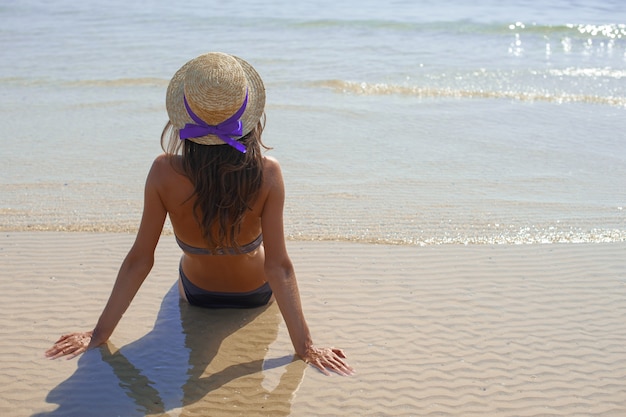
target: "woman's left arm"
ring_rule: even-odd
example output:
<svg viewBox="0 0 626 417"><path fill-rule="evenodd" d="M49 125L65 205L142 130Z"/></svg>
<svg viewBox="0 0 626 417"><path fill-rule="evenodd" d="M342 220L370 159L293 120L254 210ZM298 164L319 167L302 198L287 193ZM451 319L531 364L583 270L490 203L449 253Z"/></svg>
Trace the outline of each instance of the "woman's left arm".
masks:
<svg viewBox="0 0 626 417"><path fill-rule="evenodd" d="M74 357L87 350L98 346L106 342L112 333L145 279L151 270L154 262L154 252L160 237L167 212L159 193L159 169L158 165L164 161L158 158L153 165L147 178L144 193L144 205L141 223L134 243L120 267L117 278L107 303L93 331L72 333L62 336L51 348L46 351L46 357L57 358L64 356Z"/></svg>

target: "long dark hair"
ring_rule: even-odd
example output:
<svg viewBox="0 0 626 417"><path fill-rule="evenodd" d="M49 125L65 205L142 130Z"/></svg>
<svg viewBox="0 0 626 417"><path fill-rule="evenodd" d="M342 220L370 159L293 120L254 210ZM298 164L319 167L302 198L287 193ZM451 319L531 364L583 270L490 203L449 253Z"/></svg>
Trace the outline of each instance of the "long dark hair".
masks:
<svg viewBox="0 0 626 417"><path fill-rule="evenodd" d="M239 233L244 216L251 208L259 194L263 179L263 159L261 148L268 149L261 140L265 119L264 115L255 128L238 141L248 149L245 154L227 145L203 145L187 140L180 140L178 132L169 121L165 127L161 139L161 146L166 153L182 155L182 173L188 177L194 186L194 192L188 199L195 198L194 207L194 215L209 248L231 247L239 250L240 246L235 238Z"/></svg>

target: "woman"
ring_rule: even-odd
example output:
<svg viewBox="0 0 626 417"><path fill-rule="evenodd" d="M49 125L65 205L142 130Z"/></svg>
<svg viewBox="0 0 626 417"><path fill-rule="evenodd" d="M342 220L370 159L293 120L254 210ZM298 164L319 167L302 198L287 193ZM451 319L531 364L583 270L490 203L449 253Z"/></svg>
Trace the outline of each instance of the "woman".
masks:
<svg viewBox="0 0 626 417"><path fill-rule="evenodd" d="M165 219L169 215L177 241L183 251L180 266L179 288L181 296L191 304L209 308L250 308L265 305L275 297L297 354L327 375L330 369L345 376L353 373L341 349L315 347L303 314L294 270L286 249L283 228L284 185L278 161L261 154L265 96L264 84L257 72L245 60L223 53L207 53L188 62L175 74L168 86L166 104L169 120L162 137L162 145L166 153L156 158L146 180L143 215L135 242L121 266L112 293L93 331L65 334L45 353L49 358L72 357L106 342L153 266L155 248L160 237Z"/></svg>

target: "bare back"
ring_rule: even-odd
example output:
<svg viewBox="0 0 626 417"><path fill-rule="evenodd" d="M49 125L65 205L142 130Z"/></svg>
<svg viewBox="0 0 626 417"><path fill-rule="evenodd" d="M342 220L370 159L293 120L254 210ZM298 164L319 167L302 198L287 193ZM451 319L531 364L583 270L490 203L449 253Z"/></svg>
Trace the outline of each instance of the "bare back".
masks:
<svg viewBox="0 0 626 417"><path fill-rule="evenodd" d="M266 280L264 271L265 253L264 246L262 245L250 253L238 255L197 255L184 253L181 261L183 270L190 281L199 287L210 291L229 292L245 292L253 290L264 284ZM182 162L180 156L163 154L156 159L148 178L148 185L153 184L168 214L177 238L189 245L200 248L207 248L207 243L204 239L198 224L193 214L193 208L196 197L188 198L194 195L194 187L189 178L182 174ZM244 245L255 240L263 232L272 235L272 231L262 231L262 219L265 203L273 187L278 183L282 187L278 163L271 158L263 157L264 178L259 195L248 214L244 218L237 241L239 245ZM282 226L282 211L280 214ZM277 168L279 175L276 179ZM280 234L283 239L281 227Z"/></svg>

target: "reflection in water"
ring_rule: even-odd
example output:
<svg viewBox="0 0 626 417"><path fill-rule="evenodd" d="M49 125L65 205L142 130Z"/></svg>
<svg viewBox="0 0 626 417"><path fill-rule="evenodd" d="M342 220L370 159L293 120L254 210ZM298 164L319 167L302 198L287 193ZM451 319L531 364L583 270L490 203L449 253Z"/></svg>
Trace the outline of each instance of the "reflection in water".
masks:
<svg viewBox="0 0 626 417"><path fill-rule="evenodd" d="M144 337L118 350L111 342L99 349L87 352L80 357L75 373L49 393L46 401L60 405L54 412L36 414L32 417L113 416L137 416L256 415L287 416L290 412L291 400L301 381L306 365L300 361L294 361L293 356L265 358L271 345L277 338L281 318L276 304L263 308L244 310L211 310L194 307L179 301L177 288L175 284L164 298L154 328ZM282 373L275 384L267 384L266 377L277 372Z"/></svg>

